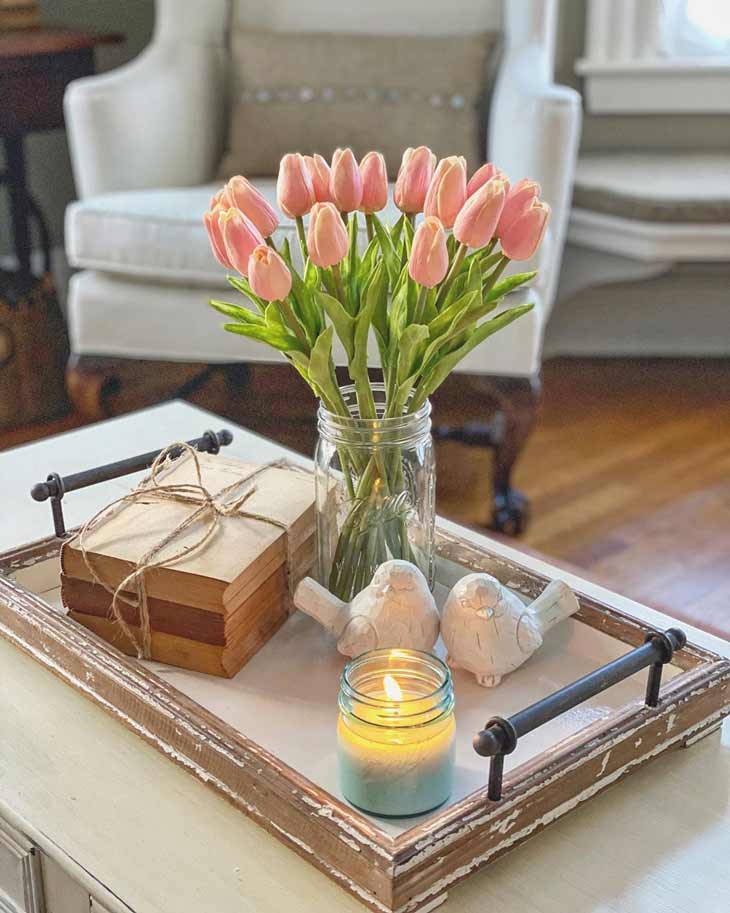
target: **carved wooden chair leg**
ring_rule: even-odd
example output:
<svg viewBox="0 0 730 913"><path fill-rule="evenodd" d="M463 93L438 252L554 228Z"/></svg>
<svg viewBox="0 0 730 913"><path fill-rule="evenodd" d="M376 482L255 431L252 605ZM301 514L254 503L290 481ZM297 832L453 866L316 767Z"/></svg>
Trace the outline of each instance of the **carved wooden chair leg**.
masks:
<svg viewBox="0 0 730 913"><path fill-rule="evenodd" d="M529 378L489 377L470 378L480 392L496 403L496 411L490 423L482 422L469 423L459 427L438 426L434 428L434 439L458 441L469 445L493 448L495 452L493 481L494 501L490 528L511 535L518 535L525 531L529 518L529 502L523 494L512 487L511 477L514 466L535 424L540 388L539 376Z"/></svg>
<svg viewBox="0 0 730 913"><path fill-rule="evenodd" d="M120 380L109 368L108 359L96 359L85 356L71 355L66 368L65 378L67 393L75 411L88 421L98 421L111 415L107 402L119 390Z"/></svg>
<svg viewBox="0 0 730 913"><path fill-rule="evenodd" d="M497 378L494 382L495 392L499 398L499 407L495 417L494 435L495 439L494 472L493 484L494 502L491 529L511 535L519 535L524 532L529 521L529 502L521 492L512 487L511 478L515 464L535 425L540 387L539 377L529 378Z"/></svg>

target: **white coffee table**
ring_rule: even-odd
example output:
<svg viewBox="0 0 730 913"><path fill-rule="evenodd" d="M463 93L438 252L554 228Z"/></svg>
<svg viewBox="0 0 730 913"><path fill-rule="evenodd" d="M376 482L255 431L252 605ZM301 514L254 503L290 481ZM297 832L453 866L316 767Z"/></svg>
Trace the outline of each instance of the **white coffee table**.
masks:
<svg viewBox="0 0 730 913"><path fill-rule="evenodd" d="M91 908L140 913L281 913L281 885L291 885L286 913L363 911L363 906L217 796L6 642L0 639L0 816L40 847L55 904L47 913L80 913ZM730 726L726 723L721 733L653 762L451 891L444 910L513 913L726 913L730 908ZM0 550L52 533L49 505L32 503L27 492L51 470L62 475L162 446L173 440L196 437L207 429L231 428L235 438L227 453L257 462L282 456L283 449L218 417L183 403L171 403L0 454ZM670 627L675 620L520 552L517 548L490 541L491 549L549 576L560 576L575 587L661 628ZM68 495L63 504L69 526L78 523L130 486L131 476ZM730 657L729 644L683 624L692 641ZM3 725L3 710L21 712L25 725L10 731ZM479 542L485 538L446 522L446 528ZM279 885L276 904L267 888ZM2 889L2 835L0 831L0 885Z"/></svg>

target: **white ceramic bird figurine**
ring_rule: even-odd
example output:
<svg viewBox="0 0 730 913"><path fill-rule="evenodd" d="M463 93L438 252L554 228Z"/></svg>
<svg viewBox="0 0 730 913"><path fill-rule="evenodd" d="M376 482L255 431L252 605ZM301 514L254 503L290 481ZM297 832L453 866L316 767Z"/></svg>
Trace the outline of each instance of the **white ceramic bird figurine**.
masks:
<svg viewBox="0 0 730 913"><path fill-rule="evenodd" d="M473 573L459 580L450 592L444 607L441 624L441 634L448 652L447 660L452 667L464 669L474 674L478 683L485 687L496 687L503 677L523 664L542 644L545 632L577 611L579 605L576 596L564 582L557 580L551 582L532 604L526 607L517 595L487 573Z"/></svg>
<svg viewBox="0 0 730 913"><path fill-rule="evenodd" d="M416 566L404 560L394 559L381 564L368 587L355 596L351 603L345 603L311 578L306 578L300 582L294 595L295 606L317 620L337 639L337 649L345 656L352 657L376 648L401 647L431 652L439 634L439 613L425 577Z"/></svg>

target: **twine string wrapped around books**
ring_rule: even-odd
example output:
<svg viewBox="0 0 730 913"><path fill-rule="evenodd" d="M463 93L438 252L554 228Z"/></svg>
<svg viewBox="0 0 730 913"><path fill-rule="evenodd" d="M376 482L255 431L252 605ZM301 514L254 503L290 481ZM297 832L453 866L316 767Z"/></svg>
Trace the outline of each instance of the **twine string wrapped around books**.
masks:
<svg viewBox="0 0 730 913"><path fill-rule="evenodd" d="M94 582L99 585L111 596L110 615L135 648L139 659L151 659L151 627L148 600L145 584L145 574L152 569L170 565L204 548L216 532L222 518L233 516L261 521L282 529L286 534L287 574L291 564L290 547L287 524L273 517L243 509L244 505L257 489L255 483L233 498L233 494L269 468L296 469L309 474L307 470L282 460L264 463L214 494L204 486L198 452L187 443L179 442L166 447L157 457L150 468L150 475L134 490L107 505L84 524L78 535L78 544L84 563ZM84 540L92 531L99 528L123 504L150 499L195 505L195 510L140 557L132 571L115 588L103 579L94 567ZM185 453L193 460L196 483L165 484L158 479L160 471L168 466L172 451L180 452L180 460ZM139 613L141 636L140 643L122 615L122 603L137 609ZM200 522L201 532L197 539L180 546L171 552L164 553L182 534Z"/></svg>

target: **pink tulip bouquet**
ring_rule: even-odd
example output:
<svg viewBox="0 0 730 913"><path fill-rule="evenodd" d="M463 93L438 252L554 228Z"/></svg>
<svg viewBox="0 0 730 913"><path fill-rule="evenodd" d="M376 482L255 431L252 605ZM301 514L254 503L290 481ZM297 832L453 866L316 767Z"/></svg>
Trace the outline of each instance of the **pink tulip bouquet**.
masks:
<svg viewBox="0 0 730 913"><path fill-rule="evenodd" d="M332 348L335 333L342 343L356 396L358 418L378 421L416 412L472 349L531 309L530 303L494 313L504 296L535 276L532 271L501 278L510 260L530 260L541 242L551 209L539 199L540 185L526 178L513 185L492 163L485 164L468 179L465 159L453 155L438 162L428 147L405 150L394 188L394 201L401 214L393 226L386 226L377 215L387 205L389 188L384 157L370 151L359 164L350 149L337 149L330 164L321 156L286 155L281 162L277 186L278 207L295 222L303 266L298 272L288 238L278 243L272 237L280 221L277 212L245 177L233 177L214 197L204 219L213 252L221 265L238 274L227 277L231 285L252 303L256 309L215 300L209 303L229 319L224 329L260 341L282 352L331 414L352 416L336 379ZM393 518L386 504L404 501L401 461L341 448L340 461L354 505L341 530L329 580L329 589L346 600L368 583L376 566L391 557L415 560L403 523L401 536L380 528L378 513ZM368 372L368 339L373 336L378 347L386 401L376 404ZM363 215L368 245L357 245Z"/></svg>

